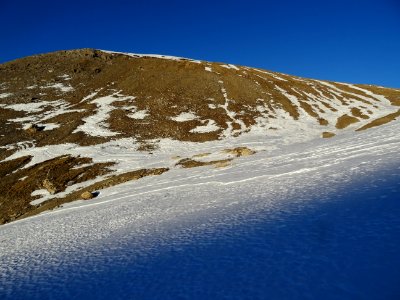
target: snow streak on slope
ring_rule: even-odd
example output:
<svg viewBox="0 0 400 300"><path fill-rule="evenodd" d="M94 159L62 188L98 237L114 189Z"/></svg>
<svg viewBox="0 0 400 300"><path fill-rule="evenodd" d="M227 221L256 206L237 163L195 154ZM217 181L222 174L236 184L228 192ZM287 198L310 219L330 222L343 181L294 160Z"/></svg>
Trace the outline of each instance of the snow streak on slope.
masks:
<svg viewBox="0 0 400 300"><path fill-rule="evenodd" d="M201 63L201 61L199 60L195 60L187 58L172 56L167 55L151 54L140 54L132 53L120 52L104 50L100 50L103 52L113 54L121 54L136 58L146 57L164 59L168 60L183 61L188 61L196 63Z"/></svg>
<svg viewBox="0 0 400 300"><path fill-rule="evenodd" d="M338 191L353 180L391 166L399 167L400 127L399 121L360 134L346 133L339 137L328 140L319 139L309 143L293 144L289 146L277 145L276 149L260 152L253 156L239 159L231 167L220 169L205 167L194 169L175 169L157 177L148 177L136 182L130 182L104 190L98 199L87 202L74 202L58 210L9 224L0 227L0 295L11 297L20 284L25 288L25 283L31 280L38 282L47 278L48 271L63 267L77 268L81 263L80 257L103 261L103 255L111 255L106 249L132 249L125 258L134 260L173 241L190 242L199 231L211 235L218 226L246 223L245 215L252 214L256 219L258 213L267 213L271 219L277 218L282 207L297 201L297 210L303 209L301 199L309 199L310 195L320 198ZM247 147L260 146L261 141L248 141ZM202 145L202 150L207 152L207 146Z"/></svg>
<svg viewBox="0 0 400 300"><path fill-rule="evenodd" d="M98 136L105 137L114 136L118 134L109 130L106 122L109 117L110 113L113 109L112 104L119 101L133 100L135 97L121 95L119 92L116 92L111 95L103 97L98 98L89 102L96 104L97 108L96 114L93 115L84 119L84 124L79 126L74 132L82 131L91 136Z"/></svg>

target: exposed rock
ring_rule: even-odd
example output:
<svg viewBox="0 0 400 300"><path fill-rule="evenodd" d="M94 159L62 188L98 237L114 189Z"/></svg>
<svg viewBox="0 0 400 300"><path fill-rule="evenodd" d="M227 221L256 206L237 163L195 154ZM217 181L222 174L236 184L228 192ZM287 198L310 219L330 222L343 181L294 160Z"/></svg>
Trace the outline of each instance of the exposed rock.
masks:
<svg viewBox="0 0 400 300"><path fill-rule="evenodd" d="M225 161L220 161L214 164L214 167L217 168L223 168L229 166L230 166L230 162L232 161L228 160L223 160Z"/></svg>
<svg viewBox="0 0 400 300"><path fill-rule="evenodd" d="M337 119L336 128L339 129L343 129L351 125L352 124L359 122L359 119L355 117L345 114Z"/></svg>
<svg viewBox="0 0 400 300"><path fill-rule="evenodd" d="M189 158L184 158L186 159L182 159L176 163L176 166L180 166L184 168L191 168L205 166L213 165L216 166L223 166L231 161L233 159L229 159L210 161L199 161Z"/></svg>
<svg viewBox="0 0 400 300"><path fill-rule="evenodd" d="M223 151L226 153L231 154L237 157L245 156L249 156L254 154L257 152L246 147L238 147L233 149L227 149Z"/></svg>
<svg viewBox="0 0 400 300"><path fill-rule="evenodd" d="M25 127L25 130L30 133L34 133L42 131L45 129L45 126L38 125L36 124L29 124L29 125Z"/></svg>
<svg viewBox="0 0 400 300"><path fill-rule="evenodd" d="M82 199L85 200L93 199L95 196L95 194L88 191L86 191L82 193L81 196Z"/></svg>
<svg viewBox="0 0 400 300"><path fill-rule="evenodd" d="M54 184L48 179L46 178L42 183L43 188L44 188L52 195L58 192L58 190Z"/></svg>
<svg viewBox="0 0 400 300"><path fill-rule="evenodd" d="M199 154L193 155L192 158L198 158L205 157L211 154L212 153L201 153Z"/></svg>
<svg viewBox="0 0 400 300"><path fill-rule="evenodd" d="M357 129L356 131L360 131L368 129L374 127L382 125L392 121L395 120L400 117L400 110L397 111L397 112L390 114L387 115L380 118L376 119L369 123Z"/></svg>
<svg viewBox="0 0 400 300"><path fill-rule="evenodd" d="M69 185L84 182L106 174L110 172L109 167L114 163L98 163L92 164L91 158L86 158L67 156L61 156L36 164L30 166L26 165L31 161L32 156L24 156L19 158L2 161L0 163L0 176L3 178L0 182L0 201L1 205L0 214L0 224L10 220L10 216L17 213L19 218L35 214L42 211L42 207L52 209L58 206L57 200L62 198L55 198L50 201L45 202L38 206L29 204L32 200L36 200L38 196L32 196L32 192L39 189L46 189L50 195L55 195L64 191ZM69 201L80 199L80 194L84 191L82 190ZM92 190L98 190L94 186Z"/></svg>
<svg viewBox="0 0 400 300"><path fill-rule="evenodd" d="M322 135L323 138L330 138L335 136L335 133L331 132L323 132Z"/></svg>

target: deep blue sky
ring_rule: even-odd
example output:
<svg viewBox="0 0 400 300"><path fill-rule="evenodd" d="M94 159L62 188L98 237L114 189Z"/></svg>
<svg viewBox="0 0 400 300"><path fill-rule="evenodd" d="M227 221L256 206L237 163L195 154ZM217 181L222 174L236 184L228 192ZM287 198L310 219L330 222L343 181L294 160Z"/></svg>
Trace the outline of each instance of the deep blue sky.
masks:
<svg viewBox="0 0 400 300"><path fill-rule="evenodd" d="M97 1L0 0L0 63L32 54L61 50L87 47L129 52L166 54L213 61L219 61L251 66L307 77L359 83L371 83L400 88L400 0L346 0L325 1L321 0L227 1L151 1L123 1L119 0Z"/></svg>

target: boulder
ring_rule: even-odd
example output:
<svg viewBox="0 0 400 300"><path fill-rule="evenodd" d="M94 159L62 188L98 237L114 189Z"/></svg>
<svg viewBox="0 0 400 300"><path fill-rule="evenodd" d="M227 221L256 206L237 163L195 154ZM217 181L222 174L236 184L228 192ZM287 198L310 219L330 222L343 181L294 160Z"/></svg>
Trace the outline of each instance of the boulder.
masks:
<svg viewBox="0 0 400 300"><path fill-rule="evenodd" d="M43 126L35 124L31 124L27 125L24 129L28 132L31 133L35 133L41 131L43 131L45 127L46 126Z"/></svg>
<svg viewBox="0 0 400 300"><path fill-rule="evenodd" d="M49 179L45 179L42 184L43 188L44 188L52 195L58 192L57 188L56 187Z"/></svg>
<svg viewBox="0 0 400 300"><path fill-rule="evenodd" d="M94 194L88 191L86 191L82 193L81 196L82 199L85 200L93 199L95 196Z"/></svg>

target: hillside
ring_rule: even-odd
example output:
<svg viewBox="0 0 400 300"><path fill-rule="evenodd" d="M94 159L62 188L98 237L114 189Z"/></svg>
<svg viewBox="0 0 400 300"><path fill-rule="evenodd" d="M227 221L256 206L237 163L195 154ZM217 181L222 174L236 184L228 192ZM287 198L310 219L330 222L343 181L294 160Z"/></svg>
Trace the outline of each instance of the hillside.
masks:
<svg viewBox="0 0 400 300"><path fill-rule="evenodd" d="M81 198L84 192L89 192L89 198L102 195L102 190L130 181L149 176L161 175L175 169L184 169L189 177L194 167L228 168L242 157L265 151L275 150L284 145L295 145L312 140L350 134L357 136L358 132L385 124L400 116L400 90L368 85L355 85L308 79L247 67L164 56L127 54L98 50L84 49L33 56L0 65L0 174L3 178L0 184L0 224L33 215Z"/></svg>

